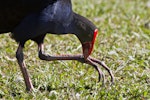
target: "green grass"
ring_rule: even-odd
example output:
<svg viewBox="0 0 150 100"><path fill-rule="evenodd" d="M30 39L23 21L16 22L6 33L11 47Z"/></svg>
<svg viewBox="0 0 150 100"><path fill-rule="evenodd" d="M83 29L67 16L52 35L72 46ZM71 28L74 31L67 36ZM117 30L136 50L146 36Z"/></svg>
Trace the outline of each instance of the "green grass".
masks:
<svg viewBox="0 0 150 100"><path fill-rule="evenodd" d="M9 35L7 34L0 35L0 43L1 41L0 50L0 99L13 99L18 100L16 99L26 100L30 99L35 100L48 100L46 99L55 100L65 100L105 100L146 100L150 99L150 27L145 28L144 25L146 23L150 20L150 7L147 6L149 0L81 0L72 0L73 4L73 9L78 13L88 18L95 23L99 30L98 36L96 40L95 47L92 56L99 59L104 61L110 67L113 72L115 76L115 84L112 86L109 85L110 81L110 78L107 72L103 69L102 69L106 76L106 84L103 88L102 84L97 82L98 75L94 68L88 65L84 64L74 61L55 61L51 62L41 61L38 57L37 46L34 42L30 41L26 43L24 51L26 64L36 90L35 92L29 93L25 92L25 87L21 72L18 65L15 57L15 53L18 45L14 40L10 39ZM81 44L76 37L72 35L58 36L49 34L45 39L45 52L51 55L60 54L77 54L82 52Z"/></svg>

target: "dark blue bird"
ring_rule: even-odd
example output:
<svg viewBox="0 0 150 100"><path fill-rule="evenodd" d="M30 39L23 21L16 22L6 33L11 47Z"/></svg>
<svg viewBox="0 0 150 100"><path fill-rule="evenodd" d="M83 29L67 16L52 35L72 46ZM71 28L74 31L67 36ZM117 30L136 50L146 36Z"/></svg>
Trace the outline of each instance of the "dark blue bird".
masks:
<svg viewBox="0 0 150 100"><path fill-rule="evenodd" d="M0 3L0 33L12 32L12 38L14 38L19 44L19 46L16 53L16 57L19 65L23 74L24 80L25 80L26 88L29 91L33 89L33 86L28 74L24 61L23 52L24 45L26 41L30 39L34 41L38 44L39 56L40 59L49 61L58 60L76 60L93 66L98 71L99 77L99 81L102 77L105 80L104 75L100 69L99 70L98 64L99 64L105 68L109 73L111 77L111 81L113 82L114 81L114 77L111 71L105 64L100 61L89 56L91 54L97 33L98 31L95 25L90 21L84 17L80 15L75 13L72 9L72 7L71 0L6 0ZM73 34L77 36L81 43L82 44L83 54L79 55L69 55L51 56L44 54L43 41L47 33L62 35L65 34Z"/></svg>

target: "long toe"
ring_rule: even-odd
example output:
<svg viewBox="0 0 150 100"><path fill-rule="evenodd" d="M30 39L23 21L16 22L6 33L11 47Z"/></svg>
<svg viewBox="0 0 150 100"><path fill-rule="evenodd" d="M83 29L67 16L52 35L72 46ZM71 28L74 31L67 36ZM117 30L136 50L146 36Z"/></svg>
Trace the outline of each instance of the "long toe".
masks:
<svg viewBox="0 0 150 100"><path fill-rule="evenodd" d="M90 57L88 58L95 63L99 64L100 65L104 68L106 69L109 74L111 78L111 82L113 85L114 81L114 76L112 72L108 66L103 62L97 59Z"/></svg>
<svg viewBox="0 0 150 100"><path fill-rule="evenodd" d="M104 86L105 82L105 76L103 72L99 69L98 72L99 76L98 81L99 83L102 79L102 83Z"/></svg>

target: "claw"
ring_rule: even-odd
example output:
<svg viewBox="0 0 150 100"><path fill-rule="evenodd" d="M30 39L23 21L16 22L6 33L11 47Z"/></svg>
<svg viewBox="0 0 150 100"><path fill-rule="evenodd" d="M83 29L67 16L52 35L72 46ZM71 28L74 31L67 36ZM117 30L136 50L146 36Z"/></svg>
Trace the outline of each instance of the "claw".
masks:
<svg viewBox="0 0 150 100"><path fill-rule="evenodd" d="M104 69L105 68L111 77L111 83L114 84L114 76L112 72L107 65L103 62L97 59L90 57L89 58L90 60L101 65ZM104 78L105 78L105 77L104 76Z"/></svg>
<svg viewBox="0 0 150 100"><path fill-rule="evenodd" d="M111 77L111 84L114 84L114 76L112 72L107 65L103 62L97 59L93 58L89 56L87 59L82 58L82 57L79 59L78 60L79 62L88 64L94 67L97 71L99 76L98 81L99 83L101 80L102 78L103 80L102 82L104 86L105 83L105 75L104 74L99 67L99 65L100 65L107 70L107 71Z"/></svg>
<svg viewBox="0 0 150 100"><path fill-rule="evenodd" d="M103 86L105 83L105 77L104 73L100 70L98 72L99 75L98 82L102 81L100 80L103 79L102 82Z"/></svg>
<svg viewBox="0 0 150 100"><path fill-rule="evenodd" d="M92 65L98 72L99 77L98 80L100 82L102 78L104 80L102 81L104 85L105 81L105 77L103 73L96 62L95 62L90 59L88 59L86 60L88 64Z"/></svg>

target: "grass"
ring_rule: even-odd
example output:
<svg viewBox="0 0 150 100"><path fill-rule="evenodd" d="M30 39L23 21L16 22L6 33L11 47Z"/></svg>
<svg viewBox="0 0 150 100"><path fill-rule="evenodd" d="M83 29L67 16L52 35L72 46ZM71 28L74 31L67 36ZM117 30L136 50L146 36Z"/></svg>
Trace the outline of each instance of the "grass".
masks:
<svg viewBox="0 0 150 100"><path fill-rule="evenodd" d="M102 69L106 76L106 84L103 88L102 84L97 82L98 75L95 70L91 66L74 61L56 61L50 62L42 61L38 58L37 51L37 46L34 42L30 41L26 43L24 51L26 64L36 91L29 93L25 92L25 87L21 72L18 65L15 57L15 53L17 48L17 43L13 40L9 38L9 34L0 34L0 43L1 41L0 50L0 98L5 100L9 99L34 100L53 100L58 99L81 100L145 100L150 100L150 26L145 27L144 24L150 21L150 6L148 6L148 0L81 0L73 0L73 9L78 13L88 18L95 23L99 30L99 32L92 55L94 57L104 61L112 70L115 76L115 84L112 86L109 85L110 81L110 78L107 72L103 69ZM82 52L80 43L76 37L72 35L59 36L48 34L45 40L45 47L46 53L51 55L60 54L77 54Z"/></svg>

